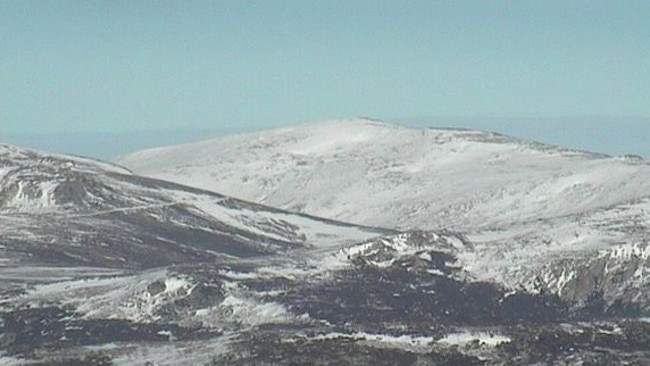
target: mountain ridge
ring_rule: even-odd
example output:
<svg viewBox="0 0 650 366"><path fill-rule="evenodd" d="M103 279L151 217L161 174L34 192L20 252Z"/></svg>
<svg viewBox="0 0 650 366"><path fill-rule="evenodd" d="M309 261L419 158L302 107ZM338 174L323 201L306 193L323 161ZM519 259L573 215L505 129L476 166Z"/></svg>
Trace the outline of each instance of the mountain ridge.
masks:
<svg viewBox="0 0 650 366"><path fill-rule="evenodd" d="M642 364L649 359L646 316L650 315L650 262L648 246L650 199L644 198L567 215L514 220L508 225L470 227L451 211L448 221L458 220L463 230L404 230L354 225L248 202L219 193L139 175L110 164L14 148L0 149L0 364L178 364L187 365L308 364L440 364L507 365L513 358L527 365L555 359L618 363L628 360ZM344 149L365 142L367 149L352 151L354 160L378 162L374 175L388 168L396 179L420 164L387 165L380 159L368 159L377 135L394 138L400 130L374 125L369 133L363 125L355 131L332 131L332 135L345 135ZM333 147L326 141L316 146L289 137L291 148L304 154L293 166L309 169L312 158ZM453 145L454 153L482 157L482 140ZM259 154L279 145L275 139L254 140ZM322 178L359 177L344 169ZM591 161L588 156L568 152L568 160ZM446 134L439 139L441 147L456 142ZM350 204L363 204L364 196L359 194ZM453 158L443 164L446 170L456 166ZM507 151L531 155L528 149ZM402 185L418 188L411 182L398 181ZM605 349L607 359L593 348Z"/></svg>
<svg viewBox="0 0 650 366"><path fill-rule="evenodd" d="M387 227L396 225L395 216L402 227L420 229L457 228L458 219L464 219L465 213L472 214L473 201L489 199L512 205L501 197L500 188L513 184L517 177L508 175L508 171L537 178L533 181L522 178L518 184L527 185L518 191L502 192L513 196L512 200L523 200L521 205L542 210L554 201L539 192L537 201L526 196L524 192L563 190L569 204L560 212L549 212L548 217L571 213L571 207L578 207L577 212L635 200L648 192L644 183L635 174L650 176L650 166L644 161L614 158L605 155L560 148L529 141L524 141L493 133L468 130L413 129L362 120L328 121L254 133L236 135L190 144L135 153L116 161L142 174L222 192L248 200L267 203L273 206L361 224L371 224ZM607 183L616 178L617 170L619 175L630 176L637 189L618 199L611 199L607 194L595 192L603 199L601 204L584 205L584 198L593 194L585 191L582 198L569 192L573 184L579 190L594 185L614 191L619 182ZM412 221L402 217L442 212L452 210L451 220ZM489 179L495 181L481 186L468 185L466 189L453 189L458 179L479 181ZM449 207L443 197L461 197L473 190L484 190ZM423 213L416 208L400 207L407 198L419 197L411 205L425 204ZM475 217L464 226L483 224L491 219L484 213L484 217ZM400 185L411 186L428 192L400 191ZM357 209L346 210L345 204L354 200ZM382 219L381 211L396 211ZM389 205L385 200L395 200L396 206ZM552 184L545 184L547 179L557 180ZM381 210L372 206L383 205ZM282 192L291 192L290 197Z"/></svg>

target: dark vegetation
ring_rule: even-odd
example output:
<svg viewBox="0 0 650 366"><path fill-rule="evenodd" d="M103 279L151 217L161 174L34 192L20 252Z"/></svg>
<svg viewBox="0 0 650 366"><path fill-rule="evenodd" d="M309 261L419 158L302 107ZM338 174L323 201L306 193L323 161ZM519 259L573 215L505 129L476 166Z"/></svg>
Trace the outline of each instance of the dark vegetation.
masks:
<svg viewBox="0 0 650 366"><path fill-rule="evenodd" d="M74 312L57 307L46 308L24 309L12 311L2 314L3 324L0 341L0 350L4 350L11 354L18 354L27 355L39 349L50 349L55 350L75 346L101 344L115 342L169 342L171 334L175 340L194 340L207 339L219 335L215 331L199 328L190 328L168 323L138 323L120 319L79 319Z"/></svg>
<svg viewBox="0 0 650 366"><path fill-rule="evenodd" d="M580 360L585 365L650 365L650 323L635 321L624 321L617 324L605 324L590 326L582 324L572 327L547 326L541 327L522 327L512 333L512 341L498 346L498 358L508 360L507 365L544 364L562 364L563 360L574 358Z"/></svg>
<svg viewBox="0 0 650 366"><path fill-rule="evenodd" d="M284 303L297 314L308 313L312 318L321 319L336 325L352 324L359 330L378 332L389 332L408 328L410 333L430 334L443 326L500 326L545 324L566 321L570 316L569 307L556 295L519 292L512 295L493 283L464 281L449 275L454 271L447 263L453 263L453 257L443 253L431 252L432 262L425 267L416 256L397 259L390 267L382 268L357 260L351 269L337 272L332 279L289 288L286 292L274 299ZM445 275L427 272L435 268Z"/></svg>
<svg viewBox="0 0 650 366"><path fill-rule="evenodd" d="M426 366L442 365L476 366L485 364L475 357L464 355L454 350L442 350L424 353L417 353L401 349L376 347L346 338L340 338L321 340L298 339L287 341L276 335L264 333L260 335L248 335L239 344L238 351L214 357L208 366L223 366L227 365L238 366L258 365L263 366L279 365L295 366L302 365L325 366L344 366L365 365L388 366L404 366L417 365Z"/></svg>

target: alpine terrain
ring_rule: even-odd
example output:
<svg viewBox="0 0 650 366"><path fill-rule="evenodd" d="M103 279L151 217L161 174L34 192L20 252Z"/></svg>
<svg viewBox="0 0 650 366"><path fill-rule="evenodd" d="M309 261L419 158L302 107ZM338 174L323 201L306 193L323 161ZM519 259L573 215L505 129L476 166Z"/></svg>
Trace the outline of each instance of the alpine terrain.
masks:
<svg viewBox="0 0 650 366"><path fill-rule="evenodd" d="M476 279L497 282L511 288L524 288L530 291L549 291L566 299L583 302L596 293L602 295L609 305L619 301L646 305L649 298L648 236L650 224L650 164L636 156L613 157L519 140L494 133L453 129L411 129L365 119L328 121L256 133L241 134L192 144L141 151L117 160L140 174L211 190L280 208L353 223L402 230L433 230L459 232L473 245L459 251L458 260Z"/></svg>
<svg viewBox="0 0 650 366"><path fill-rule="evenodd" d="M142 151L119 159L115 164L0 145L0 365L644 365L650 363L650 165L638 157L611 157L524 141L492 133L464 130L410 129L368 120L339 120L227 137L193 144Z"/></svg>

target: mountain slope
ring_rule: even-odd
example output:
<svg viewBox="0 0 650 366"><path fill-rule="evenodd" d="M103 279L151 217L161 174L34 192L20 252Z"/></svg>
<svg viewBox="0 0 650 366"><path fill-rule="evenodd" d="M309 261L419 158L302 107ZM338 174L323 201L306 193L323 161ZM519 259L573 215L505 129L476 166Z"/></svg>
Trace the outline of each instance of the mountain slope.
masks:
<svg viewBox="0 0 650 366"><path fill-rule="evenodd" d="M567 150L490 133L466 130L411 129L365 120L343 120L309 124L288 128L237 135L191 144L147 150L118 159L118 163L141 174L215 191L272 206L365 225L419 229L447 229L461 231L509 226L518 222L578 214L638 200L649 195L650 166L646 162Z"/></svg>
<svg viewBox="0 0 650 366"><path fill-rule="evenodd" d="M546 248L525 240L545 234L524 221L504 229L483 230L465 235L448 231L407 231L362 227L276 209L177 184L139 176L109 164L0 146L0 361L4 365L130 365L157 364L192 365L307 364L504 365L514 358L523 364L535 364L550 359L618 364L622 361L643 364L650 360L648 324L638 317L650 315L647 245L621 244L594 251L588 237L634 240L646 234L645 200L579 216L543 220L542 225L561 228L552 235L584 229L572 243L581 248L570 258L560 254L567 248L563 240L545 243Z"/></svg>
<svg viewBox="0 0 650 366"><path fill-rule="evenodd" d="M252 299L253 294L244 294L224 274L236 269L274 268L275 263L296 263L301 266L309 266L305 261L313 255L316 259L349 245L395 232L391 230L361 227L283 211L176 184L133 175L127 170L107 163L69 156L41 153L0 144L0 363L22 363L19 359L26 358L53 364L58 357L63 364L74 363L76 353L87 356L92 347L124 342L116 354L127 359L173 337L188 342L198 342L205 353L215 352L213 344L220 344L224 326L234 327L241 322L269 322L292 319L283 306ZM233 309L243 311L241 318L226 315ZM184 360L192 365L195 360L191 355ZM52 349L61 349L61 354L52 353Z"/></svg>
<svg viewBox="0 0 650 366"><path fill-rule="evenodd" d="M366 239L387 231L365 229L321 219L298 215L234 199L218 194L133 175L126 170L103 163L63 156L41 154L0 145L0 158L3 165L0 174L0 232L5 243L1 250L10 253L4 263L25 265L23 261L45 263L51 260L60 263L142 268L173 264L175 256L183 263L190 258L241 257L275 253L289 248L338 246L351 241ZM33 248L26 257L19 254L28 247ZM145 258L137 255L143 251L149 252Z"/></svg>
<svg viewBox="0 0 650 366"><path fill-rule="evenodd" d="M602 291L611 302L620 296L616 271L608 271L609 266L593 267L590 263L613 252L642 253L628 248L645 248L650 238L650 164L634 158L616 158L524 141L493 133L450 129L410 129L367 120L342 120L322 122L275 130L237 135L192 144L141 151L117 161L142 174L218 191L288 209L352 222L393 228L450 230L463 233L473 244L473 249L458 254L463 266L476 278L501 283L512 288L543 289L584 301L595 291ZM638 275L626 285L632 298L646 298L650 285L650 262L644 254L615 258L616 267ZM599 281L585 280L591 276Z"/></svg>

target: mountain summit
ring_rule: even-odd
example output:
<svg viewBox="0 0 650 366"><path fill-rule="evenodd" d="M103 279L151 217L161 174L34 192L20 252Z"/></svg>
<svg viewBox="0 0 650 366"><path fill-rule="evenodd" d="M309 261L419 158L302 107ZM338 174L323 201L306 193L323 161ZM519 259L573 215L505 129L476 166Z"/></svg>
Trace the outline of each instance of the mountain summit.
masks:
<svg viewBox="0 0 650 366"><path fill-rule="evenodd" d="M122 158L116 162L140 174L201 188L276 207L354 223L395 228L473 230L477 228L500 228L519 222L577 214L638 200L650 194L650 165L642 161L611 157L520 140L495 133L457 129L412 129L364 119L326 121L267 131L235 135L196 143L141 151Z"/></svg>

